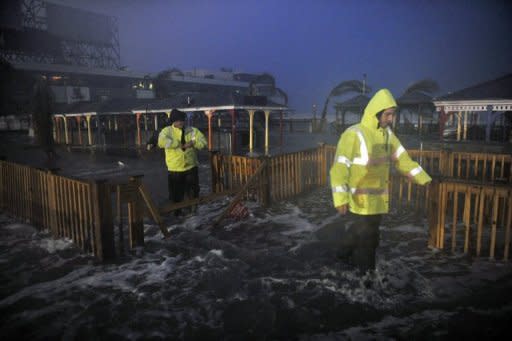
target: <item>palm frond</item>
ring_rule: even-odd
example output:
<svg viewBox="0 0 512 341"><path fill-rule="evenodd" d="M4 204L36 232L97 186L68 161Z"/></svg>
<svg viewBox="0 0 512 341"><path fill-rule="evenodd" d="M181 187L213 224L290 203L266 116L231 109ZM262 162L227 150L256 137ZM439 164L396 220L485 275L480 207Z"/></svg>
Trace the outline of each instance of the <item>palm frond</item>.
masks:
<svg viewBox="0 0 512 341"><path fill-rule="evenodd" d="M411 84L405 89L404 94L409 94L417 92L423 92L421 93L431 94L436 92L439 91L439 86L437 82L431 79L422 79Z"/></svg>
<svg viewBox="0 0 512 341"><path fill-rule="evenodd" d="M350 81L345 81L340 83L335 87L332 89L329 96L332 97L336 96L340 96L346 93L351 92L358 92L363 93L363 89L365 93L371 91L371 88L369 86L358 80L348 80Z"/></svg>

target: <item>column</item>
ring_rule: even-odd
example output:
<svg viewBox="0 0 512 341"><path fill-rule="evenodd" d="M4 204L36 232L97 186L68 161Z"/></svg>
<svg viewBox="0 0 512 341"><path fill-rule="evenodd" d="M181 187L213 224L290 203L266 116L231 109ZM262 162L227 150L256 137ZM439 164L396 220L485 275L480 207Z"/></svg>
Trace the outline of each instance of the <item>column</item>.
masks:
<svg viewBox="0 0 512 341"><path fill-rule="evenodd" d="M463 121L463 125L464 129L463 134L463 140L467 140L468 117L468 112L466 111L464 111L463 116L464 114Z"/></svg>
<svg viewBox="0 0 512 341"><path fill-rule="evenodd" d="M461 137L462 124L461 120L462 116L461 118L462 113L460 112L458 112L457 115L457 141L460 141Z"/></svg>
<svg viewBox="0 0 512 341"><path fill-rule="evenodd" d="M91 115L89 114L90 115L86 115L86 120L88 132L88 141L89 145L92 145L92 137L91 120Z"/></svg>
<svg viewBox="0 0 512 341"><path fill-rule="evenodd" d="M83 140L82 142L81 125L81 116L76 116L77 125L78 135L78 141L79 145L82 145Z"/></svg>
<svg viewBox="0 0 512 341"><path fill-rule="evenodd" d="M248 110L249 116L249 152L251 153L253 152L254 144L254 137L253 135L254 131L253 126L254 128L254 118L255 110Z"/></svg>
<svg viewBox="0 0 512 341"><path fill-rule="evenodd" d="M211 151L213 146L213 137L212 124L213 110L204 111L208 121L208 150Z"/></svg>
<svg viewBox="0 0 512 341"><path fill-rule="evenodd" d="M230 111L231 115L232 131L231 138L231 153L234 154L235 154L236 150L236 111L235 109L231 109Z"/></svg>
<svg viewBox="0 0 512 341"><path fill-rule="evenodd" d="M53 117L54 129L54 140L55 142L60 144L60 133L59 128L60 130L60 124L57 116L54 115Z"/></svg>
<svg viewBox="0 0 512 341"><path fill-rule="evenodd" d="M137 137L137 145L139 145L140 146L142 142L141 139L141 130L140 123L141 113L136 113L136 119Z"/></svg>
<svg viewBox="0 0 512 341"><path fill-rule="evenodd" d="M63 115L64 130L65 136L65 144L68 145L69 143L69 135L68 130L67 119L65 115Z"/></svg>
<svg viewBox="0 0 512 341"><path fill-rule="evenodd" d="M265 116L265 151L266 155L268 153L269 145L269 121L270 111L266 111L264 112Z"/></svg>

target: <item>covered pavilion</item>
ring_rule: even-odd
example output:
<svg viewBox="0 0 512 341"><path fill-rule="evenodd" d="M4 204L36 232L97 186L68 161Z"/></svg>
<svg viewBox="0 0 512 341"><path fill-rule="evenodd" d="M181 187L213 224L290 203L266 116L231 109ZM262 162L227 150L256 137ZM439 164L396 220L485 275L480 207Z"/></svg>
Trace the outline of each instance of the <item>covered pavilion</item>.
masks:
<svg viewBox="0 0 512 341"><path fill-rule="evenodd" d="M456 140L467 140L472 138L469 133L471 129L476 130L480 127L485 127L485 141L490 142L491 140L504 141L510 141L511 137L512 117L512 74L508 74L500 78L488 81L441 96L437 98L433 101L437 111L439 112L440 138L443 139L443 132L448 124L451 123L456 127Z"/></svg>
<svg viewBox="0 0 512 341"><path fill-rule="evenodd" d="M421 135L426 132L427 133L432 131L434 127L432 123L434 118L435 107L432 102L432 97L424 93L416 91L404 94L397 99L398 108L396 118L394 124L394 128L396 132L406 133L411 131ZM409 113L410 120L406 118L405 112ZM430 124L424 123L430 118ZM416 119L415 123L411 122ZM404 122L402 124L402 117Z"/></svg>
<svg viewBox="0 0 512 341"><path fill-rule="evenodd" d="M217 118L217 128L221 127L230 129L230 153L236 153L237 137L241 129L247 129L249 136L249 152L254 151L255 114L263 113L264 125L264 147L267 154L270 146L269 137L270 127L269 122L271 114L278 114L280 123L280 145L283 141L283 113L288 110L287 106L274 103L262 96L235 96L228 94L190 93L163 99L115 99L99 102L78 102L57 107L52 117L54 122L56 143L87 145L105 144L108 136L115 132L122 130L123 136L123 144L128 140L140 146L146 142L150 135L158 131L165 123L172 109L176 108L187 113L188 124L201 124L202 118L206 117L205 128L207 133L209 150L213 150L214 118ZM87 139L83 138L82 129L87 130ZM226 113L229 117L229 123L225 120ZM248 113L248 125L247 118L243 113ZM199 122L193 122L195 118Z"/></svg>
<svg viewBox="0 0 512 341"><path fill-rule="evenodd" d="M347 123L346 115L349 113L356 114L354 115L359 116L359 120L361 119L363 111L370 99L368 96L361 94L342 102L335 104L336 118L334 124L334 128L337 133L341 133L346 127L346 125L352 124L356 122Z"/></svg>
<svg viewBox="0 0 512 341"><path fill-rule="evenodd" d="M249 134L249 152L254 152L254 140L255 114L260 113L264 114L264 147L266 154L269 149L270 116L273 112L279 115L280 125L280 143L282 146L283 138L283 113L288 110L287 106L281 105L268 101L266 97L258 96L245 96L239 99L232 96L208 96L208 94L199 94L199 96L181 98L169 98L152 102L145 106L135 108L131 111L137 116L137 122L144 116L148 117L153 115L154 127L155 132L159 129L158 122L158 115L164 113L169 116L172 109L176 108L187 113L187 119L189 125L193 124L194 118L198 116L193 113L203 113L207 119L206 126L209 150L213 150L214 118L217 118L216 123L218 129L222 126L230 128L231 148L230 152L236 154L237 136L245 121L241 114L247 113L249 120L247 129ZM221 117L224 113L228 113L230 118L229 122L225 122Z"/></svg>

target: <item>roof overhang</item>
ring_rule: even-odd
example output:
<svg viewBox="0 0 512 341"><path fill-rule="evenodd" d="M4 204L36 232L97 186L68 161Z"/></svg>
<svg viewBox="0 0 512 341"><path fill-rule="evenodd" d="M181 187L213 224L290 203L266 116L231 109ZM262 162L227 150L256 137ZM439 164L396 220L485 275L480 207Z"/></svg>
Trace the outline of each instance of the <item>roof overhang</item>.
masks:
<svg viewBox="0 0 512 341"><path fill-rule="evenodd" d="M207 111L235 110L239 110L270 111L285 111L290 110L286 107L282 106L249 106L227 105L222 106L209 106L197 107L175 108L184 112ZM131 111L134 113L147 113L170 112L173 108L160 108L158 109L137 109Z"/></svg>
<svg viewBox="0 0 512 341"><path fill-rule="evenodd" d="M505 100L465 100L457 101L453 100L451 101L432 101L436 107L436 111L441 111L442 108L446 112L458 111L481 112L488 111L488 107L491 105L492 111L512 111L512 99L507 99Z"/></svg>

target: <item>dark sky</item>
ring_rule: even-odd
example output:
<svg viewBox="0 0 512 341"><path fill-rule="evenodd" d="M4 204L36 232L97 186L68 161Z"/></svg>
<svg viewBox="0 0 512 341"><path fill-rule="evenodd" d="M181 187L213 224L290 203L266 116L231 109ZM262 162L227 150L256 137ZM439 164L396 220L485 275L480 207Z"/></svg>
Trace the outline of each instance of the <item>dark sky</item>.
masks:
<svg viewBox="0 0 512 341"><path fill-rule="evenodd" d="M337 0L146 0L52 0L55 2L118 17L121 52L121 63L134 71L156 72L173 66L183 70L231 68L245 72L268 72L274 75L278 86L289 94L289 106L299 113L311 112L313 103L321 107L329 91L341 81L362 78L365 72L373 89L387 87L398 97L408 84L423 78L431 78L439 82L442 94L512 72L512 7L507 1L487 0L417 1Z"/></svg>

